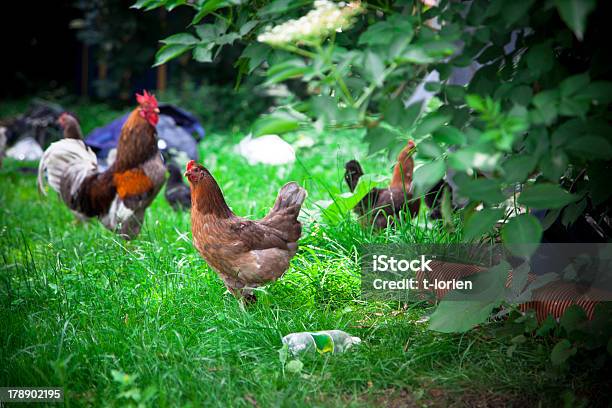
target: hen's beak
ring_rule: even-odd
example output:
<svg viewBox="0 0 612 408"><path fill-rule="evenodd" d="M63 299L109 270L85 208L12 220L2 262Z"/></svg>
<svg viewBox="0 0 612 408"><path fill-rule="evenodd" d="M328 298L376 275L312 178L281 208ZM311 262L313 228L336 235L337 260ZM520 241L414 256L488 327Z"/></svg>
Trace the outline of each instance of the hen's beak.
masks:
<svg viewBox="0 0 612 408"><path fill-rule="evenodd" d="M160 113L160 112L159 108L155 108L153 111L158 114Z"/></svg>

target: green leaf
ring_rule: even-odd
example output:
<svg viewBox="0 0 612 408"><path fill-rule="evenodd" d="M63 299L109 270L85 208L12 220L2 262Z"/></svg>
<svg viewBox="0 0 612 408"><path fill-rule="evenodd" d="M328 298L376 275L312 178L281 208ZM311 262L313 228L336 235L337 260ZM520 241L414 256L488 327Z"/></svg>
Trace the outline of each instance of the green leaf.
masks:
<svg viewBox="0 0 612 408"><path fill-rule="evenodd" d="M278 351L279 356L279 360L284 367L288 357L288 346L287 344L283 344L283 345Z"/></svg>
<svg viewBox="0 0 612 408"><path fill-rule="evenodd" d="M490 233L497 222L504 217L504 211L501 209L484 209L474 213L466 220L464 228L464 239L468 241L479 238L483 235Z"/></svg>
<svg viewBox="0 0 612 408"><path fill-rule="evenodd" d="M571 357L575 355L577 351L576 347L572 347L572 345L568 339L562 339L555 345L550 355L551 361L554 365L561 365Z"/></svg>
<svg viewBox="0 0 612 408"><path fill-rule="evenodd" d="M168 44L160 48L156 54L156 61L154 67L161 65L177 57L192 48L192 45L172 44Z"/></svg>
<svg viewBox="0 0 612 408"><path fill-rule="evenodd" d="M466 137L461 131L456 128L452 126L442 126L433 132L433 136L434 140L440 143L445 143L449 145L464 145L467 141Z"/></svg>
<svg viewBox="0 0 612 408"><path fill-rule="evenodd" d="M376 126L378 127L368 129L364 140L369 146L368 152L371 154L379 151L383 149L388 149L391 145L395 144L399 136L398 134L383 126Z"/></svg>
<svg viewBox="0 0 612 408"><path fill-rule="evenodd" d="M419 155L427 158L431 158L435 159L443 155L444 151L440 146L431 139L428 138L422 141L418 145L417 150Z"/></svg>
<svg viewBox="0 0 612 408"><path fill-rule="evenodd" d="M552 209L561 208L577 200L579 196L569 193L558 185L550 183L539 183L525 189L518 198L518 203L534 209Z"/></svg>
<svg viewBox="0 0 612 408"><path fill-rule="evenodd" d="M437 112L433 112L426 116L420 121L415 130L413 134L414 137L418 137L433 133L435 131L439 128L447 123L452 119L452 115L447 113Z"/></svg>
<svg viewBox="0 0 612 408"><path fill-rule="evenodd" d="M559 86L562 97L572 97L581 90L588 86L589 82L589 74L579 74L567 78L562 81Z"/></svg>
<svg viewBox="0 0 612 408"><path fill-rule="evenodd" d="M285 112L276 112L272 114L260 117L253 125L253 136L259 136L269 134L280 134L292 131L298 129L299 125L299 121L291 115Z"/></svg>
<svg viewBox="0 0 612 408"><path fill-rule="evenodd" d="M334 196L332 200L319 201L315 203L322 211L323 217L329 222L334 224L344 219L361 200L374 188L382 185L388 183L388 179L383 177L365 174L359 180L354 192L350 193L345 193Z"/></svg>
<svg viewBox="0 0 612 408"><path fill-rule="evenodd" d="M540 160L539 167L545 177L549 180L553 182L557 183L568 167L569 161L566 154L562 151L552 150L551 152L544 155Z"/></svg>
<svg viewBox="0 0 612 408"><path fill-rule="evenodd" d="M191 22L192 25L199 23L204 17L213 12L221 8L229 6L231 4L227 1L223 0L205 0L205 1Z"/></svg>
<svg viewBox="0 0 612 408"><path fill-rule="evenodd" d="M369 81L374 83L378 86L380 86L384 83L385 75L384 76L385 67L382 58L377 54L371 51L367 51L364 56L364 72Z"/></svg>
<svg viewBox="0 0 612 408"><path fill-rule="evenodd" d="M248 73L251 73L266 60L271 50L270 47L262 43L255 42L248 45L241 54L241 58L248 58Z"/></svg>
<svg viewBox="0 0 612 408"><path fill-rule="evenodd" d="M540 327L536 332L537 337L538 336L544 336L548 334L548 333L556 328L557 324L556 320L555 319L552 314L549 314L545 320L542 323Z"/></svg>
<svg viewBox="0 0 612 408"><path fill-rule="evenodd" d="M292 59L291 60L285 61L270 67L267 72L267 84L274 84L292 78L299 78L312 71L312 68L306 65L302 59Z"/></svg>
<svg viewBox="0 0 612 408"><path fill-rule="evenodd" d="M463 333L486 321L492 311L500 302L491 302L472 300L454 301L442 300L430 318L428 329L434 331L446 333Z"/></svg>
<svg viewBox="0 0 612 408"><path fill-rule="evenodd" d="M436 59L429 55L422 46L416 45L408 45L406 49L401 55L397 57L397 61L401 63L427 64L431 63L436 61Z"/></svg>
<svg viewBox="0 0 612 408"><path fill-rule="evenodd" d="M200 41L196 37L189 33L178 33L159 41L165 44L173 44L192 45L196 44Z"/></svg>
<svg viewBox="0 0 612 408"><path fill-rule="evenodd" d="M304 364L298 359L293 359L286 364L285 368L287 372L294 374L299 374L302 370L304 366Z"/></svg>
<svg viewBox="0 0 612 408"><path fill-rule="evenodd" d="M446 170L445 164L443 160L436 160L425 164L415 169L413 176L413 182L415 186L416 195L421 195L426 193L443 178Z"/></svg>
<svg viewBox="0 0 612 408"><path fill-rule="evenodd" d="M601 159L608 159L612 158L612 146L609 141L603 137L597 136L583 136L572 139L565 145L568 152L586 160Z"/></svg>
<svg viewBox="0 0 612 408"><path fill-rule="evenodd" d="M559 320L560 326L564 328L568 335L574 331L580 330L588 320L587 316L583 308L577 305L572 305L566 310Z"/></svg>
<svg viewBox="0 0 612 408"><path fill-rule="evenodd" d="M461 195L477 201L484 201L490 204L496 204L507 199L501 191L501 184L499 180L482 178L474 179L459 179L458 177L456 181L459 188L459 192Z"/></svg>
<svg viewBox="0 0 612 408"><path fill-rule="evenodd" d="M307 5L312 4L312 0L274 0L268 4L264 7L260 8L258 12L257 11L258 16L265 17L272 15L280 14L284 14L288 11Z"/></svg>
<svg viewBox="0 0 612 408"><path fill-rule="evenodd" d="M487 320L493 309L499 305L503 299L505 284L508 278L510 266L507 262L503 261L487 270L470 276L474 288L469 291L452 291L445 296L431 316L428 329L446 333L458 332L462 333Z"/></svg>
<svg viewBox="0 0 612 408"><path fill-rule="evenodd" d="M575 34L578 39L582 41L586 26L587 15L595 9L596 4L596 0L555 0L558 11L562 19Z"/></svg>
<svg viewBox="0 0 612 408"><path fill-rule="evenodd" d="M505 174L504 175L505 180L510 183L523 182L533 170L537 163L536 158L530 155L524 154L514 155L504 162L502 166Z"/></svg>
<svg viewBox="0 0 612 408"><path fill-rule="evenodd" d="M378 45L387 46L395 41L395 40L400 39L407 45L411 40L413 35L413 30L409 20L402 16L398 15L393 15L387 20L370 25L366 31L359 37L358 44L363 45L375 46Z"/></svg>
<svg viewBox="0 0 612 408"><path fill-rule="evenodd" d="M474 168L486 171L491 171L496 168L498 161L501 156L499 152L495 153L488 151L480 151L481 146L474 146L472 147L467 147L456 151L448 156L448 164L454 169L461 171L465 171Z"/></svg>
<svg viewBox="0 0 612 408"><path fill-rule="evenodd" d="M535 251L537 245L541 240L543 230L541 225L537 218L530 214L522 214L510 219L503 227L501 232L502 240L510 250L515 255L527 258Z"/></svg>
<svg viewBox="0 0 612 408"><path fill-rule="evenodd" d="M214 44L210 44L196 46L193 51L193 58L197 61L203 63L208 62L212 62L212 49L214 46Z"/></svg>
<svg viewBox="0 0 612 408"><path fill-rule="evenodd" d="M588 200L584 199L577 202L569 204L563 211L562 220L562 224L567 227L572 224L577 220L580 215L582 215L587 205L587 201Z"/></svg>

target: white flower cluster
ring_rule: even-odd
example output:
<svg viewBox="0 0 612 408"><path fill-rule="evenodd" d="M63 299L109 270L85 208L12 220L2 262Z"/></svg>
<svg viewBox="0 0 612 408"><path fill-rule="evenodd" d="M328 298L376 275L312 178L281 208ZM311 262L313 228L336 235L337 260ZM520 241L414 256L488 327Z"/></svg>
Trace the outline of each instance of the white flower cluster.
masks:
<svg viewBox="0 0 612 408"><path fill-rule="evenodd" d="M319 40L328 36L335 32L340 32L350 27L353 22L353 17L363 11L359 1L354 1L348 4L343 2L337 3L327 0L315 0L313 9L304 16L296 20L290 20L280 25L268 29L263 33L258 36L258 41L267 43L271 45L279 45L293 43L298 43Z"/></svg>

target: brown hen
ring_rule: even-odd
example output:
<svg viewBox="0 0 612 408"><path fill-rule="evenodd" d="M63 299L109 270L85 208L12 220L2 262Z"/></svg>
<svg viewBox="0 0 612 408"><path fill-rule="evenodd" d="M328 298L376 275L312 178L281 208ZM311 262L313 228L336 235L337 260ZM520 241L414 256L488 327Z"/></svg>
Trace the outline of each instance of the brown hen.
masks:
<svg viewBox="0 0 612 408"><path fill-rule="evenodd" d="M231 293L248 301L256 301L253 289L280 278L289 267L290 260L296 253L301 232L301 224L297 219L302 205L307 195L306 191L294 182L287 183L279 192L274 206L264 218L256 221L236 216L227 205L219 185L207 169L191 160L187 165L186 176L190 182L192 207L191 211L193 244L207 262L217 273Z"/></svg>

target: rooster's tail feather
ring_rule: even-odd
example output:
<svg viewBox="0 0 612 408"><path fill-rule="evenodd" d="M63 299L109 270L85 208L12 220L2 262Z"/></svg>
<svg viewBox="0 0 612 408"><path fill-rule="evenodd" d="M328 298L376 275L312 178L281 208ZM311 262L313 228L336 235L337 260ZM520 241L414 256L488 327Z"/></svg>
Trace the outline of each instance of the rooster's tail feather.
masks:
<svg viewBox="0 0 612 408"><path fill-rule="evenodd" d="M39 191L46 196L44 186L45 170L48 184L56 191L62 195L67 193L74 197L85 178L97 170L97 158L93 151L81 140L73 139L63 139L50 145L41 159L39 165L37 182ZM61 191L62 187L62 180L66 179L65 191Z"/></svg>

